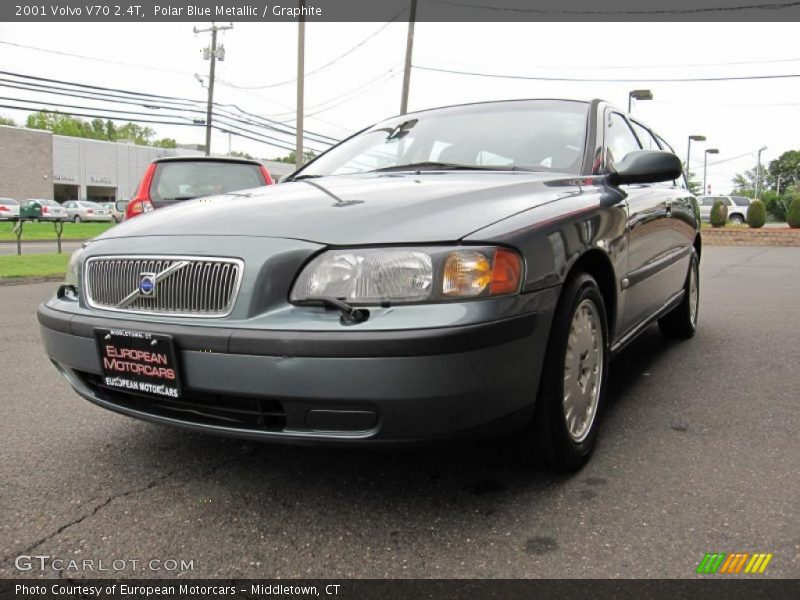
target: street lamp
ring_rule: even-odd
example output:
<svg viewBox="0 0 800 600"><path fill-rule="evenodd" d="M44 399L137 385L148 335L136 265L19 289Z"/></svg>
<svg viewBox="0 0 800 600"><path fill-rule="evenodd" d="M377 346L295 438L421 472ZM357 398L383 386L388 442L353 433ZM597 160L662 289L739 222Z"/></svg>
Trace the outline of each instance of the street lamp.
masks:
<svg viewBox="0 0 800 600"><path fill-rule="evenodd" d="M719 154L719 150L717 148L705 149L704 160L703 185L703 194L707 194L707 160L708 154Z"/></svg>
<svg viewBox="0 0 800 600"><path fill-rule="evenodd" d="M754 194L755 200L759 200L760 175L761 153L768 148L766 146L762 146L758 151L757 162L756 177Z"/></svg>
<svg viewBox="0 0 800 600"><path fill-rule="evenodd" d="M690 157L691 145L692 141L701 142L706 142L706 136L702 135L689 135L688 138L687 159L686 162L686 179L688 183L689 178L690 166Z"/></svg>
<svg viewBox="0 0 800 600"><path fill-rule="evenodd" d="M652 91L648 89L642 89L640 90L633 90L629 92L628 101L628 113L630 113L632 108L632 99L641 100L652 100L653 96Z"/></svg>

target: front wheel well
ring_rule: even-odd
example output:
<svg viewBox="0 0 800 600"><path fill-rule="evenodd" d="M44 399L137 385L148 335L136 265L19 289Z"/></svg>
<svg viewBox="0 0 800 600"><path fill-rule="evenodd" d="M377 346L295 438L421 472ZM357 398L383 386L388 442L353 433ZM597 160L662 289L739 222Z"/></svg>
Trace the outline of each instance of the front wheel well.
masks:
<svg viewBox="0 0 800 600"><path fill-rule="evenodd" d="M587 273L595 279L602 294L606 309L606 314L609 336L614 336L617 307L617 283L614 269L608 256L600 250L590 249L579 257L570 269L565 280L568 281L579 273Z"/></svg>

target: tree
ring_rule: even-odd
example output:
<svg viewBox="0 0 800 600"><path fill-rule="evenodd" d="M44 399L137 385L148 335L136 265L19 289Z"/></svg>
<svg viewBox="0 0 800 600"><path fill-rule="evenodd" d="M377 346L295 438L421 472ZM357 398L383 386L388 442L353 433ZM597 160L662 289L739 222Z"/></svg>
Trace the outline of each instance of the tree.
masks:
<svg viewBox="0 0 800 600"><path fill-rule="evenodd" d="M292 149L287 156L270 159L275 161L280 162L291 164L296 164L296 152ZM303 155L304 159L305 164L317 156L313 151L305 151Z"/></svg>
<svg viewBox="0 0 800 600"><path fill-rule="evenodd" d="M732 181L734 185L734 194L750 197L755 197L756 166L742 173L737 173L734 177ZM765 183L765 170L762 165L761 174L761 182L762 190Z"/></svg>
<svg viewBox="0 0 800 600"><path fill-rule="evenodd" d="M155 131L151 128L132 122L119 126L110 120L104 121L98 118L88 121L67 114L38 112L30 114L27 118L26 123L27 128L47 130L59 135L108 141L129 140L138 145L151 145L166 148L177 148L177 142L171 138L164 138L152 141Z"/></svg>
<svg viewBox="0 0 800 600"><path fill-rule="evenodd" d="M240 151L234 151L236 150L229 152L229 156L234 157L250 159L254 159L254 157L248 153Z"/></svg>
<svg viewBox="0 0 800 600"><path fill-rule="evenodd" d="M784 152L776 159L770 162L768 170L769 174L766 180L768 182L769 188L778 191L778 186L782 190L792 184L797 184L800 179L800 150L789 150ZM780 179L780 186L777 184Z"/></svg>
<svg viewBox="0 0 800 600"><path fill-rule="evenodd" d="M16 126L16 124L14 120L10 118L0 115L0 125L15 126Z"/></svg>
<svg viewBox="0 0 800 600"><path fill-rule="evenodd" d="M695 195L701 195L705 192L702 188L702 183L696 177L695 173L691 171L688 172L687 182L688 188L691 193Z"/></svg>
<svg viewBox="0 0 800 600"><path fill-rule="evenodd" d="M152 146L163 148L177 148L177 143L175 139L171 138L163 138L152 142Z"/></svg>

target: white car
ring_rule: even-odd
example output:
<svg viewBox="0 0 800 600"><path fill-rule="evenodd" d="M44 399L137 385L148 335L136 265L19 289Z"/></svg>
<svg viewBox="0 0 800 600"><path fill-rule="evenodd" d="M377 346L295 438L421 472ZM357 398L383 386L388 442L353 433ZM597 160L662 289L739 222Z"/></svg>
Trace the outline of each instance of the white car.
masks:
<svg viewBox="0 0 800 600"><path fill-rule="evenodd" d="M94 202L82 200L69 200L63 205L67 212L67 219L75 222L88 221L112 222L114 220L111 211Z"/></svg>
<svg viewBox="0 0 800 600"><path fill-rule="evenodd" d="M20 205L16 200L9 198L0 198L0 220L10 220L19 217L20 211Z"/></svg>
<svg viewBox="0 0 800 600"><path fill-rule="evenodd" d="M50 199L33 199L29 201L38 202L42 208L42 213L41 220L45 221L66 220L68 216L66 209L57 201Z"/></svg>
<svg viewBox="0 0 800 600"><path fill-rule="evenodd" d="M742 196L700 196L698 200L701 218L704 221L710 221L710 216L711 210L715 202L719 200L728 208L728 222L736 224L742 224L746 223L748 209L753 199Z"/></svg>

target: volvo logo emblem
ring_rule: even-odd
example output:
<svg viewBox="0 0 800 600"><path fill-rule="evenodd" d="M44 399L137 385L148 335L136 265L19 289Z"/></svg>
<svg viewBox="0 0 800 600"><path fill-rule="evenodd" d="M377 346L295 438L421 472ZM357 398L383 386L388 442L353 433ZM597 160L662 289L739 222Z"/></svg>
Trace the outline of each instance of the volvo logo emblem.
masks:
<svg viewBox="0 0 800 600"><path fill-rule="evenodd" d="M138 288L138 290L141 296L151 298L156 296L156 273L141 273Z"/></svg>
<svg viewBox="0 0 800 600"><path fill-rule="evenodd" d="M125 308L136 302L138 298L148 299L152 299L156 297L157 293L157 285L189 265L189 261L183 260L179 260L174 262L159 272L141 272L138 276L138 282L134 290L119 302L116 306L118 308Z"/></svg>

